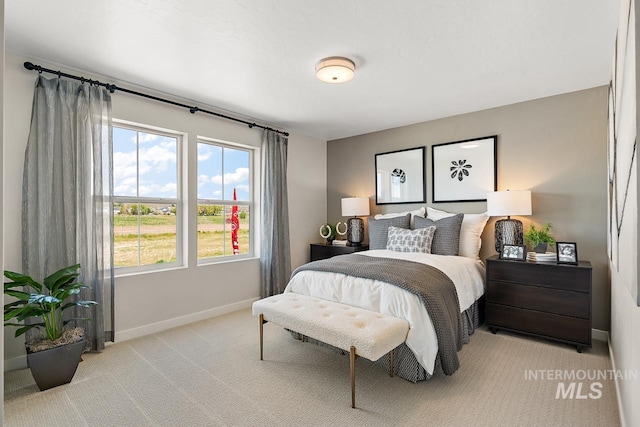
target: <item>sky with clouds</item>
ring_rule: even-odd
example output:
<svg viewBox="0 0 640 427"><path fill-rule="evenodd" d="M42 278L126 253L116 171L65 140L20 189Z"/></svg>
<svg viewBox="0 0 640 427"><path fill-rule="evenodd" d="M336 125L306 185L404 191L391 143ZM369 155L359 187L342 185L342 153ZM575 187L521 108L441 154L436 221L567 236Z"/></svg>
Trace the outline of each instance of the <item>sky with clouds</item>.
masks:
<svg viewBox="0 0 640 427"><path fill-rule="evenodd" d="M212 145L204 143L198 143L198 199L233 200L233 191L235 187L237 194L237 200L249 201L250 166L250 155L249 151Z"/></svg>
<svg viewBox="0 0 640 427"><path fill-rule="evenodd" d="M167 198L177 198L177 138L115 127L113 131L114 195ZM249 201L250 163L249 151L217 146L198 142L198 199L233 200L233 188L237 189L237 200ZM136 155L136 148L139 143L138 157Z"/></svg>

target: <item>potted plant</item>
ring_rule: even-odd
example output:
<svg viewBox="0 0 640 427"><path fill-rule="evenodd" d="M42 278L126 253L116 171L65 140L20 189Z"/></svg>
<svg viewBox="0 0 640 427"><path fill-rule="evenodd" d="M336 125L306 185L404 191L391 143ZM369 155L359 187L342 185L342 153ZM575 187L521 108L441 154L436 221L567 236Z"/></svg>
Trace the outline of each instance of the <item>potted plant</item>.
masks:
<svg viewBox="0 0 640 427"><path fill-rule="evenodd" d="M545 253L547 249L548 244L555 245L555 240L550 234L550 229L552 226L549 222L539 229L538 230L533 223L524 235L524 239L532 244L533 250L537 253Z"/></svg>
<svg viewBox="0 0 640 427"><path fill-rule="evenodd" d="M72 307L88 307L97 303L93 301L70 301L71 298L80 293L81 289L89 287L76 281L79 274L80 265L76 264L59 270L48 276L40 283L29 276L10 271L4 271L4 276L11 281L4 284L4 293L17 299L4 305L4 325L17 327L15 334L16 338L33 328L38 328L42 334L26 343L27 360L33 376L40 390L44 390L70 382L75 373L85 346L84 331L78 327L70 329L64 327L72 321L89 319L83 318L63 319L64 311ZM22 323L27 319L31 319L31 324Z"/></svg>
<svg viewBox="0 0 640 427"><path fill-rule="evenodd" d="M336 237L337 232L336 227L335 225L328 223L321 226L319 231L320 231L321 238L322 237L326 239L328 244L331 244Z"/></svg>

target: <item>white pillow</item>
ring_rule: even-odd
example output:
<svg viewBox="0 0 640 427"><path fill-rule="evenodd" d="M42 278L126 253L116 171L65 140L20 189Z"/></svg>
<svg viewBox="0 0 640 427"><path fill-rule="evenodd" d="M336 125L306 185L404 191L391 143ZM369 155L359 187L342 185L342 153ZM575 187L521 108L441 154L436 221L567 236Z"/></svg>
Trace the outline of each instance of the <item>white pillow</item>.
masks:
<svg viewBox="0 0 640 427"><path fill-rule="evenodd" d="M374 219L385 219L398 217L403 216L409 213L411 214L410 226L413 230L414 224L414 216L419 216L423 218L425 217L425 208L423 207L416 210L397 213L377 214L374 217Z"/></svg>
<svg viewBox="0 0 640 427"><path fill-rule="evenodd" d="M489 217L488 212L477 214L465 214L462 223L460 231L459 250L459 255L477 260L479 260L479 254L481 246L481 235ZM433 220L437 220L455 215L457 214L442 211L427 206L427 217Z"/></svg>

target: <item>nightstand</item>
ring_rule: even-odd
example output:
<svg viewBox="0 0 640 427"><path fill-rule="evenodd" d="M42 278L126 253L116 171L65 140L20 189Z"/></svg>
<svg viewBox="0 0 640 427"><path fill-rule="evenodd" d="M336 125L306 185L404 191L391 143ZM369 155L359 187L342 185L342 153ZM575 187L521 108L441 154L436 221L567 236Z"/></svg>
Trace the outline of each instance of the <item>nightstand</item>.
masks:
<svg viewBox="0 0 640 427"><path fill-rule="evenodd" d="M369 245L353 246L335 246L327 244L310 244L310 261L314 261L333 257L339 255L348 254L361 251L365 251L369 249Z"/></svg>
<svg viewBox="0 0 640 427"><path fill-rule="evenodd" d="M585 347L591 348L591 331L592 317L591 313L592 269L590 262L582 261L575 265L538 262L501 260L494 256L486 260L487 291L486 296L486 313L487 325L494 334L500 329L522 333L575 345L579 353Z"/></svg>

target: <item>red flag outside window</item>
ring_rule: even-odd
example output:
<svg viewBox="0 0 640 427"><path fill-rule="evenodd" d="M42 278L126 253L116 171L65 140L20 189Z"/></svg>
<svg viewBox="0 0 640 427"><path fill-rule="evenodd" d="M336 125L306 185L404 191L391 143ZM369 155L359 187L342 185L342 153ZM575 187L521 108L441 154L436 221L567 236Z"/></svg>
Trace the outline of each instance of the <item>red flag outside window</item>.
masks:
<svg viewBox="0 0 640 427"><path fill-rule="evenodd" d="M238 230L239 226L238 209L237 205L234 204L232 207L231 236L234 256L239 254ZM234 187L233 200L237 201L236 190Z"/></svg>

